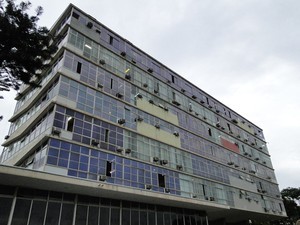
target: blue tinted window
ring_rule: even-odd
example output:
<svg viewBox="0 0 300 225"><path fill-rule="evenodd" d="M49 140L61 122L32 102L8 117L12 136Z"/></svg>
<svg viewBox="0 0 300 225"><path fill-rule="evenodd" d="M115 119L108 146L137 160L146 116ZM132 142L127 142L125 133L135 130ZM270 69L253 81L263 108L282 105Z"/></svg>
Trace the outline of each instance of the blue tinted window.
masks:
<svg viewBox="0 0 300 225"><path fill-rule="evenodd" d="M57 163L57 158L49 156L48 155L47 162L49 164L56 165Z"/></svg>
<svg viewBox="0 0 300 225"><path fill-rule="evenodd" d="M80 152L80 146L78 145L72 144L71 149L72 152Z"/></svg>
<svg viewBox="0 0 300 225"><path fill-rule="evenodd" d="M77 161L78 163L79 159L79 154L73 153L71 153L70 160Z"/></svg>
<svg viewBox="0 0 300 225"><path fill-rule="evenodd" d="M61 150L59 156L60 158L67 159L69 158L69 152L67 151Z"/></svg>
<svg viewBox="0 0 300 225"><path fill-rule="evenodd" d="M61 142L55 139L51 139L50 142L50 146L57 147L59 147L60 143Z"/></svg>
<svg viewBox="0 0 300 225"><path fill-rule="evenodd" d="M49 156L53 156L58 157L59 152L58 149L50 148L49 149L48 154Z"/></svg>
<svg viewBox="0 0 300 225"><path fill-rule="evenodd" d="M66 142L62 142L61 144L61 148L67 150L71 149L70 148L70 144Z"/></svg>

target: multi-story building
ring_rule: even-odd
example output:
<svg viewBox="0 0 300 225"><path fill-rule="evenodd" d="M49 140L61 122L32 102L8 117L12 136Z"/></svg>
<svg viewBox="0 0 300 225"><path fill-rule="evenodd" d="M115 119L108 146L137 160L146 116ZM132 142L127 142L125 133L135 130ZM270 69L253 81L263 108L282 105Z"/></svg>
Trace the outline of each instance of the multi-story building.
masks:
<svg viewBox="0 0 300 225"><path fill-rule="evenodd" d="M73 5L70 5L51 29L51 34L59 37L58 50L40 82L42 88L34 89L25 85L17 96L18 101L11 122L10 131L3 145L4 149L1 157L0 178L0 224L7 224L11 225L24 224L66 225L70 224L133 225L172 225L246 224L256 221L280 219L286 215L262 129L249 121L203 91Z"/></svg>

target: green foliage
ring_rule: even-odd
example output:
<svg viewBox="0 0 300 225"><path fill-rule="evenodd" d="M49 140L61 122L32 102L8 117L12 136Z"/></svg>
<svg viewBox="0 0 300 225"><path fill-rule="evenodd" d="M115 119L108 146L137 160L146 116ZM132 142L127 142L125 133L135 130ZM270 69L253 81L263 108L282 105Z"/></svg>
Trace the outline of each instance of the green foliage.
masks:
<svg viewBox="0 0 300 225"><path fill-rule="evenodd" d="M45 67L44 62L52 57L50 56L56 51L56 47L49 45L51 39L48 34L49 30L45 27L38 27L37 24L39 17L43 12L42 7L39 6L36 10L36 15L32 16L28 16L27 12L31 6L31 2L22 2L18 5L15 4L15 0L0 0L0 91L8 91L12 88L18 90L21 83L36 85L37 83L32 80L39 80L39 72Z"/></svg>

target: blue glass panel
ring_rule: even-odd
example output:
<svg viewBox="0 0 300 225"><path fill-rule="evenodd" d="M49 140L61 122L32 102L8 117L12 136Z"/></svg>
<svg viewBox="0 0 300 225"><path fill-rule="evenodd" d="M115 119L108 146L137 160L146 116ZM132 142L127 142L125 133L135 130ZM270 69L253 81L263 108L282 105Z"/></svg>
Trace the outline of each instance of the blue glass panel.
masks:
<svg viewBox="0 0 300 225"><path fill-rule="evenodd" d="M59 112L65 113L65 108L58 105L56 105L56 111Z"/></svg>
<svg viewBox="0 0 300 225"><path fill-rule="evenodd" d="M57 147L59 147L60 143L60 141L55 139L51 139L50 142L50 146Z"/></svg>
<svg viewBox="0 0 300 225"><path fill-rule="evenodd" d="M83 178L87 178L87 173L82 172L78 172L78 177Z"/></svg>
<svg viewBox="0 0 300 225"><path fill-rule="evenodd" d="M71 153L70 160L75 161L77 161L78 163L79 159L79 154L73 153Z"/></svg>
<svg viewBox="0 0 300 225"><path fill-rule="evenodd" d="M91 149L90 153L92 154L90 155L98 158L99 152L96 150Z"/></svg>
<svg viewBox="0 0 300 225"><path fill-rule="evenodd" d="M59 157L63 159L68 159L69 157L69 152L67 151L61 150L59 154Z"/></svg>
<svg viewBox="0 0 300 225"><path fill-rule="evenodd" d="M48 153L49 156L54 156L58 157L59 152L58 149L55 149L50 147Z"/></svg>
<svg viewBox="0 0 300 225"><path fill-rule="evenodd" d="M74 169L78 169L79 162L78 164L78 162L70 161L69 166L69 168Z"/></svg>
<svg viewBox="0 0 300 225"><path fill-rule="evenodd" d="M98 159L95 158L91 158L90 160L90 164L93 165L98 165Z"/></svg>
<svg viewBox="0 0 300 225"><path fill-rule="evenodd" d="M78 145L72 144L71 149L72 152L80 152L80 146Z"/></svg>
<svg viewBox="0 0 300 225"><path fill-rule="evenodd" d="M67 150L71 149L70 148L70 143L66 142L61 142L61 148Z"/></svg>
<svg viewBox="0 0 300 225"><path fill-rule="evenodd" d="M121 171L117 171L116 174L117 179L118 178L122 178L123 177L123 173Z"/></svg>
<svg viewBox="0 0 300 225"><path fill-rule="evenodd" d="M97 173L98 172L98 168L99 167L95 166L90 165L89 167L89 171L92 173Z"/></svg>
<svg viewBox="0 0 300 225"><path fill-rule="evenodd" d="M86 171L88 171L88 165L83 163L80 163L79 166L79 170Z"/></svg>
<svg viewBox="0 0 300 225"><path fill-rule="evenodd" d="M54 120L53 126L59 128L63 128L63 122L62 121Z"/></svg>
<svg viewBox="0 0 300 225"><path fill-rule="evenodd" d="M68 160L63 159L59 159L58 162L58 166L64 167L67 168L68 166Z"/></svg>
<svg viewBox="0 0 300 225"><path fill-rule="evenodd" d="M80 162L82 163L86 163L87 164L89 159L88 156L80 155Z"/></svg>
<svg viewBox="0 0 300 225"><path fill-rule="evenodd" d="M129 180L130 180L130 174L128 173L124 173L124 179Z"/></svg>
<svg viewBox="0 0 300 225"><path fill-rule="evenodd" d="M82 121L83 117L83 114L78 112L75 112L75 118L81 119Z"/></svg>
<svg viewBox="0 0 300 225"><path fill-rule="evenodd" d="M57 158L49 156L48 156L47 160L47 164L49 164L56 165L57 163Z"/></svg>

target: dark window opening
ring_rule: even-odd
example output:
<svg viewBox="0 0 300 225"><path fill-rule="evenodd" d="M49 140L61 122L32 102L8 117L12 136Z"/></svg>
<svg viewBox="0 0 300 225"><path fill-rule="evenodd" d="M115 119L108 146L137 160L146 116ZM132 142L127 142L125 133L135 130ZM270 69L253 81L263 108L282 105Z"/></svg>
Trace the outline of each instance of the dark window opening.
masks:
<svg viewBox="0 0 300 225"><path fill-rule="evenodd" d="M74 118L72 117L67 117L67 122L66 127L67 131L73 132L71 131L73 131L74 123Z"/></svg>
<svg viewBox="0 0 300 225"><path fill-rule="evenodd" d="M79 19L79 14L78 14L75 12L73 12L72 15L74 18Z"/></svg>
<svg viewBox="0 0 300 225"><path fill-rule="evenodd" d="M111 89L113 89L113 79L111 79L110 86Z"/></svg>
<svg viewBox="0 0 300 225"><path fill-rule="evenodd" d="M212 133L210 128L208 128L208 132L209 136L212 136Z"/></svg>
<svg viewBox="0 0 300 225"><path fill-rule="evenodd" d="M163 187L164 189L165 185L165 175L159 174L158 173L158 177L159 187Z"/></svg>
<svg viewBox="0 0 300 225"><path fill-rule="evenodd" d="M206 101L209 106L209 101L208 97L206 97Z"/></svg>
<svg viewBox="0 0 300 225"><path fill-rule="evenodd" d="M283 204L279 203L280 210L282 213L283 210L282 205Z"/></svg>
<svg viewBox="0 0 300 225"><path fill-rule="evenodd" d="M206 192L205 187L206 186L202 185L203 195L206 196Z"/></svg>
<svg viewBox="0 0 300 225"><path fill-rule="evenodd" d="M76 72L80 74L81 72L82 63L78 62L77 65L77 67Z"/></svg>
<svg viewBox="0 0 300 225"><path fill-rule="evenodd" d="M231 118L231 114L230 111L228 111L229 115L230 119Z"/></svg>
<svg viewBox="0 0 300 225"><path fill-rule="evenodd" d="M113 37L111 36L109 36L109 44L111 44L112 46L113 42Z"/></svg>
<svg viewBox="0 0 300 225"><path fill-rule="evenodd" d="M111 177L112 167L112 163L108 161L107 160L106 167L106 176Z"/></svg>
<svg viewBox="0 0 300 225"><path fill-rule="evenodd" d="M229 123L227 123L227 124L229 131L231 131L231 127Z"/></svg>
<svg viewBox="0 0 300 225"><path fill-rule="evenodd" d="M176 93L174 92L172 92L172 97L175 102L176 100Z"/></svg>
<svg viewBox="0 0 300 225"><path fill-rule="evenodd" d="M105 142L108 142L109 140L109 130L107 128L105 131Z"/></svg>
<svg viewBox="0 0 300 225"><path fill-rule="evenodd" d="M175 78L172 74L172 83L175 83Z"/></svg>

